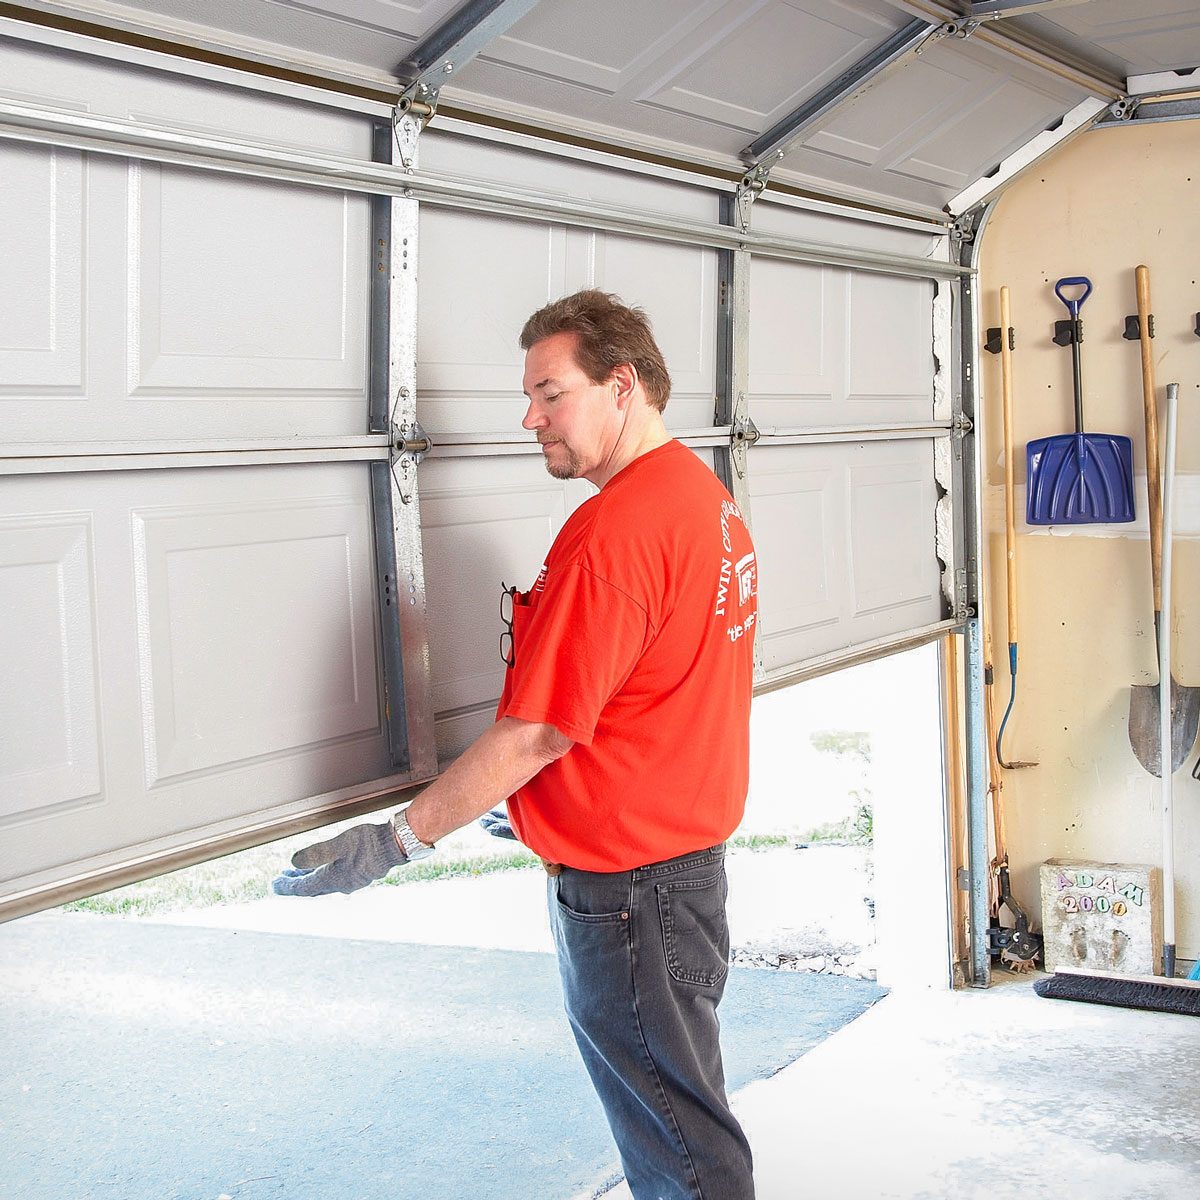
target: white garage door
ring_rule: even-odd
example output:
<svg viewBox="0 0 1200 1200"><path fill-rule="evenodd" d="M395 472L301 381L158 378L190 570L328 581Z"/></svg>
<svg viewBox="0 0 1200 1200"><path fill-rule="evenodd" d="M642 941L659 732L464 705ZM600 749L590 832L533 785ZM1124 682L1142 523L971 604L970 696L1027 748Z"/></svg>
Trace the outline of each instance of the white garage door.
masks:
<svg viewBox="0 0 1200 1200"><path fill-rule="evenodd" d="M746 485L762 576L761 686L797 678L818 668L944 631L949 625L942 583L947 547L938 541L938 445L947 442L950 426L947 378L936 376L935 336L948 341L948 306L936 306L933 280L761 257L751 262L748 409L762 436L749 454ZM616 233L422 206L417 412L435 447L420 471L439 747L443 757L459 752L492 718L502 682L495 618L501 582L529 587L553 536L572 509L594 491L588 484L551 480L530 437L520 431L522 359L516 337L527 315L550 299L586 286L612 291L648 310L675 384L665 415L670 429L717 469L729 458L730 434L713 419L724 383L718 373L723 250L627 237ZM481 177L515 186L533 182L546 194L625 204L681 221L715 221L720 204L714 191L444 135L426 133L420 165L449 177ZM926 254L941 241L928 232L860 227L777 205L755 223L782 236L832 239L900 254Z"/></svg>
<svg viewBox="0 0 1200 1200"><path fill-rule="evenodd" d="M668 171L660 177L431 128L422 138L416 196L424 178L484 184L422 205L409 252L391 246L393 273L420 270L414 315L409 280L392 286L391 377L380 384L381 211L361 180L339 191L98 153L0 138L0 169L23 186L4 191L3 408L13 434L0 481L0 601L8 614L0 639L10 670L0 691L0 917L347 812L434 768L429 729L444 760L490 722L500 687L498 600L501 582L528 586L555 531L591 488L549 479L521 421L519 327L546 300L586 285L613 291L648 308L675 378L668 425L727 480L751 516L762 567L761 687L941 634L955 622L944 584L950 563L948 285L944 239L933 232L756 201L758 240L721 237L722 190ZM368 163L374 135L366 117L55 52L2 44L0 99L138 121L144 127L254 143L297 159ZM420 503L388 505L387 438L368 432L408 372L432 449L415 472ZM749 416L759 437L747 450L734 425ZM415 316L415 348L395 327Z"/></svg>
<svg viewBox="0 0 1200 1200"><path fill-rule="evenodd" d="M402 737L390 748L384 698L369 457L386 459L386 438L368 438L369 198L47 146L0 142L0 400L7 455L0 496L0 878L13 910L48 902L86 880L153 868L191 845L219 846L253 826L267 829L407 780L414 766ZM372 127L366 119L9 44L0 48L5 98L369 159Z"/></svg>

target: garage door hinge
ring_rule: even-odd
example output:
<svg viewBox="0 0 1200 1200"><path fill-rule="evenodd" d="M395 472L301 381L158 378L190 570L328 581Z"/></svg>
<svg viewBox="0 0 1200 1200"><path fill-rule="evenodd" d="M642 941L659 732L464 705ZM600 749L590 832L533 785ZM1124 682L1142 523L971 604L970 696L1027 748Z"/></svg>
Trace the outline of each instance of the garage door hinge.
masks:
<svg viewBox="0 0 1200 1200"><path fill-rule="evenodd" d="M735 202L739 226L742 231L747 231L750 226L751 209L753 202L766 188L771 169L783 156L783 152L779 151L768 159L755 165L745 173L739 182L735 196Z"/></svg>
<svg viewBox="0 0 1200 1200"><path fill-rule="evenodd" d="M945 22L934 32L930 41L935 43L946 38L968 39L983 24L981 20L968 17L964 17ZM922 47L916 51L920 55Z"/></svg>
<svg viewBox="0 0 1200 1200"><path fill-rule="evenodd" d="M389 454L389 462L401 501L405 504L410 504L415 493L417 468L424 457L432 448L432 442L417 420L401 424L393 423L391 427Z"/></svg>
<svg viewBox="0 0 1200 1200"><path fill-rule="evenodd" d="M750 416L743 418L735 418L731 426L731 445L735 449L742 445L754 445L762 436Z"/></svg>
<svg viewBox="0 0 1200 1200"><path fill-rule="evenodd" d="M396 148L405 171L411 174L415 167L419 136L434 114L436 107L436 92L430 101L415 99L408 95L403 95L393 111L393 130Z"/></svg>
<svg viewBox="0 0 1200 1200"><path fill-rule="evenodd" d="M954 436L960 438L964 437L973 430L973 424L970 418L964 413L960 412L954 414L951 422L952 430Z"/></svg>
<svg viewBox="0 0 1200 1200"><path fill-rule="evenodd" d="M1136 116L1141 105L1140 98L1127 96L1115 100L1110 107L1109 112L1114 121L1132 121Z"/></svg>
<svg viewBox="0 0 1200 1200"><path fill-rule="evenodd" d="M973 241L975 234L975 227L977 214L974 209L957 217L952 224L949 231L952 242L959 246Z"/></svg>

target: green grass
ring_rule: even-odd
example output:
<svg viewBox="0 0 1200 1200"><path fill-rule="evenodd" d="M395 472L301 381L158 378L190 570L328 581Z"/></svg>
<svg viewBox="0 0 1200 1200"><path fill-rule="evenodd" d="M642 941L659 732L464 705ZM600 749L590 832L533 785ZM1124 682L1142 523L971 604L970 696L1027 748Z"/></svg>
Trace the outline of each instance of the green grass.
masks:
<svg viewBox="0 0 1200 1200"><path fill-rule="evenodd" d="M860 800L854 812L841 821L823 824L815 827L799 837L799 841L806 843L837 842L863 846L873 845L873 808L869 800Z"/></svg>
<svg viewBox="0 0 1200 1200"><path fill-rule="evenodd" d="M478 855L441 861L431 858L389 875L383 883L394 886L451 878L474 878L499 872L541 867L541 860L527 851L518 849L502 856Z"/></svg>
<svg viewBox="0 0 1200 1200"><path fill-rule="evenodd" d="M271 881L294 850L313 841L311 833L290 841L252 849L67 904L64 911L139 917L256 900L269 894ZM526 850L518 850L500 855L475 855L441 860L430 859L392 873L383 883L391 887L449 878L472 878L503 871L540 867L540 860Z"/></svg>
<svg viewBox="0 0 1200 1200"><path fill-rule="evenodd" d="M144 917L226 904L244 903L268 896L272 879L295 850L312 842L313 834L304 834L292 839L248 850L67 904L63 911L115 916ZM403 870L394 871L381 883L386 886L404 886L443 879L476 878L500 872L540 868L540 860L528 851L515 845L510 852L426 859ZM762 850L789 846L791 839L782 835L755 834L732 836L728 844L731 849Z"/></svg>
<svg viewBox="0 0 1200 1200"><path fill-rule="evenodd" d="M260 847L211 861L67 904L64 911L127 916L145 916L224 904L239 903L261 898L268 893L270 882L288 857L277 844ZM304 841L298 838L296 848Z"/></svg>
<svg viewBox="0 0 1200 1200"><path fill-rule="evenodd" d="M792 844L792 839L785 835L779 834L753 834L749 835L735 835L728 839L727 846L731 849L745 849L753 851L786 847Z"/></svg>

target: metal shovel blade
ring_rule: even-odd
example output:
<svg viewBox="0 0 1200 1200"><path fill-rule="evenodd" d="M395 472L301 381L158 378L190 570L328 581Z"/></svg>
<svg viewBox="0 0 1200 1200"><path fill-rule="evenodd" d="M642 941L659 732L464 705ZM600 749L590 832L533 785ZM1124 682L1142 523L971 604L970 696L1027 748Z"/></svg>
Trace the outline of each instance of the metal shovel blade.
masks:
<svg viewBox="0 0 1200 1200"><path fill-rule="evenodd" d="M1161 777L1159 684L1151 685L1135 685L1131 687L1128 729L1130 744L1140 764L1155 777ZM1195 742L1200 721L1200 687L1181 685L1171 678L1171 735L1172 773L1183 764Z"/></svg>

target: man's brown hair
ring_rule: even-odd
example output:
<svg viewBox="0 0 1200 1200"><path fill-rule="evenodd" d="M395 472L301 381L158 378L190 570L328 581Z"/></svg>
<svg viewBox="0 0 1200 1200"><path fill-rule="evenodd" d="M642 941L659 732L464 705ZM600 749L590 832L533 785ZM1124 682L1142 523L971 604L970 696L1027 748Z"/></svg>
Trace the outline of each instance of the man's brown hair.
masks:
<svg viewBox="0 0 1200 1200"><path fill-rule="evenodd" d="M648 319L643 310L623 304L617 296L593 288L564 297L545 306L530 317L521 331L520 347L527 351L536 343L557 333L570 332L577 334L576 361L592 382L599 384L609 379L617 366L629 362L636 370L650 404L660 412L664 410L671 391L671 381L662 353L654 339Z"/></svg>

